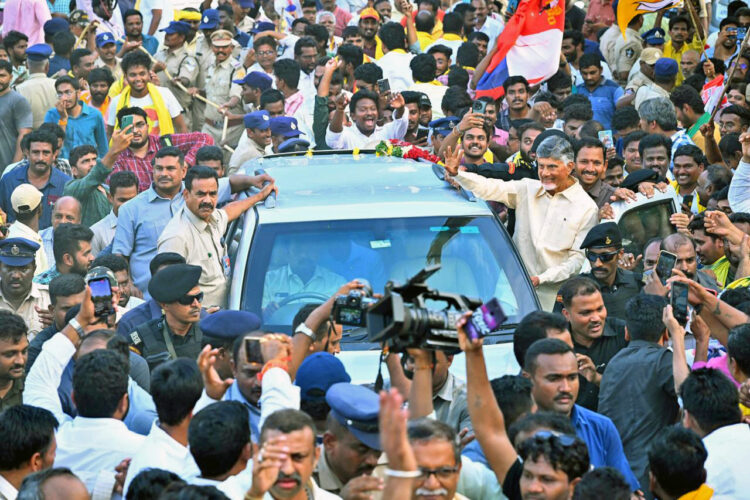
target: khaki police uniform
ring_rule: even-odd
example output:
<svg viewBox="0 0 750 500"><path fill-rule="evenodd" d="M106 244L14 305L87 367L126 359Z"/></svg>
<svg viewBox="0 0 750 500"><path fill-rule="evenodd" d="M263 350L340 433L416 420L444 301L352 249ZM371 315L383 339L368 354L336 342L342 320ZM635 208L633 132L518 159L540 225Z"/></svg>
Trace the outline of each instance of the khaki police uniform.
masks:
<svg viewBox="0 0 750 500"><path fill-rule="evenodd" d="M50 300L48 286L32 282L29 293L17 309L8 301L3 294L2 287L0 287L0 309L8 310L22 317L28 328L28 340L30 341L35 337L37 333L46 328L41 322L39 315L36 310L37 307L42 310L47 311L50 304Z"/></svg>
<svg viewBox="0 0 750 500"><path fill-rule="evenodd" d="M121 58L116 58L116 63L114 67L108 66L104 61L99 58L95 60L94 66L97 68L105 68L109 69L113 76L116 81L124 77L124 73L121 66Z"/></svg>
<svg viewBox="0 0 750 500"><path fill-rule="evenodd" d="M174 50L165 47L159 50L154 56L156 60L165 63L167 72L174 78L180 78L187 88L193 87L197 87L197 82L199 75L199 67L197 58L186 49L188 48L184 45ZM189 130L193 130L192 121L192 112L193 98L169 79L164 71L157 73L162 85L170 89L184 110L184 114Z"/></svg>
<svg viewBox="0 0 750 500"><path fill-rule="evenodd" d="M244 114L241 101L242 86L231 82L245 77L245 70L240 62L231 57L225 61L218 64L215 60L208 68L206 72L205 84L206 98L214 103L223 104L227 102L233 97L238 97L238 104L229 110L233 114L240 115ZM224 119L223 115L214 106L207 106L205 112L205 121L201 131L212 135L217 144L221 143ZM227 127L226 144L232 147L236 147L244 130L242 123Z"/></svg>
<svg viewBox="0 0 750 500"><path fill-rule="evenodd" d="M16 91L24 97L29 103L31 108L33 119L33 128L36 129L43 123L47 111L55 107L57 100L57 93L55 87L55 80L47 77L44 73L32 73L28 79L16 86Z"/></svg>
<svg viewBox="0 0 750 500"><path fill-rule="evenodd" d="M638 60L643 49L642 40L638 32L630 28L627 28L625 38L618 37L614 45L614 64L613 68L615 77L619 82L618 74L622 72L629 72L637 60Z"/></svg>

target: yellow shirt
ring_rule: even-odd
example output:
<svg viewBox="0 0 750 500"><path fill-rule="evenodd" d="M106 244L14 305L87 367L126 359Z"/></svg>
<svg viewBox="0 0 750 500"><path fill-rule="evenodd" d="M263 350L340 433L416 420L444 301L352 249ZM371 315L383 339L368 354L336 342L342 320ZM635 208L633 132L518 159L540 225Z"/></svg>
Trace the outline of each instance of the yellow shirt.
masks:
<svg viewBox="0 0 750 500"><path fill-rule="evenodd" d="M430 45L434 43L435 39L430 33L425 32L417 31L417 35L418 41L420 45L420 50L423 51Z"/></svg>
<svg viewBox="0 0 750 500"><path fill-rule="evenodd" d="M682 54L688 50L693 50L701 52L702 48L699 40L695 36L692 42L683 44L681 49L678 51L673 48L671 39L664 44L663 57L671 58L677 62L680 67L677 77L675 86L679 86L683 82L684 78L681 68L681 60Z"/></svg>

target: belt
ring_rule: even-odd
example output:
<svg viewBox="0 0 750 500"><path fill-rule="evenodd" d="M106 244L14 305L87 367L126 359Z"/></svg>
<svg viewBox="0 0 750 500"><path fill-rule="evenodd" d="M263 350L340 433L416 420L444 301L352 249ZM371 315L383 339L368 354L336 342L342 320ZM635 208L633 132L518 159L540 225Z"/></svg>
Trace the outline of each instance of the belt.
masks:
<svg viewBox="0 0 750 500"><path fill-rule="evenodd" d="M213 120L205 117L205 123L216 128L223 129L224 119ZM242 124L245 118L241 118L239 119L230 119L228 122L228 126L231 127Z"/></svg>

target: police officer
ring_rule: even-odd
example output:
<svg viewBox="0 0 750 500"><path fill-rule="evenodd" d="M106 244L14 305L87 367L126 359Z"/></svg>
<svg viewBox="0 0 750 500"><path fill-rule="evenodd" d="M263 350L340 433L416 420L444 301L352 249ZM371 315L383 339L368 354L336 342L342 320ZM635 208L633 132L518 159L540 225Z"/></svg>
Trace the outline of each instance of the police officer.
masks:
<svg viewBox="0 0 750 500"><path fill-rule="evenodd" d="M49 109L54 107L57 101L57 92L55 88L55 80L46 76L49 69L49 59L52 53L50 46L45 44L36 44L27 48L26 52L29 75L27 80L17 85L15 90L29 102L33 117L33 129L38 128L44 121L45 114Z"/></svg>
<svg viewBox="0 0 750 500"><path fill-rule="evenodd" d="M230 158L229 162L228 175L235 173L245 162L270 154L271 150L270 146L271 144L270 115L266 110L259 110L246 114L243 119L245 130L239 141L238 146Z"/></svg>
<svg viewBox="0 0 750 500"><path fill-rule="evenodd" d="M151 278L148 289L152 298L157 301L164 311L163 316L140 325L130 335L129 341L132 349L146 359L151 370L165 361L182 357L197 359L202 347L202 334L199 324L203 295L198 285L201 274L201 267L185 264L175 264L159 271Z"/></svg>
<svg viewBox="0 0 750 500"><path fill-rule="evenodd" d="M450 116L431 121L429 123L430 133L429 137L433 152L438 152L442 145L443 140L451 133L454 127L456 127L460 120L454 116Z"/></svg>
<svg viewBox="0 0 750 500"><path fill-rule="evenodd" d="M287 153L292 152L307 151L310 147L310 143L303 139L297 137L289 139L283 142L278 145L278 153Z"/></svg>
<svg viewBox="0 0 750 500"><path fill-rule="evenodd" d="M47 285L32 282L36 267L36 252L40 249L40 245L24 238L10 238L0 241L0 309L8 310L22 317L28 328L28 341L32 340L36 334L45 328L38 311L47 311L50 304L50 299Z"/></svg>
<svg viewBox="0 0 750 500"><path fill-rule="evenodd" d="M231 363L234 342L239 338L259 329L261 325L258 315L245 311L227 310L221 310L206 316L200 320L199 327L203 334L203 346L208 345L219 350L214 367L222 379L232 378L232 367Z"/></svg>
<svg viewBox="0 0 750 500"><path fill-rule="evenodd" d="M643 23L643 15L636 15L629 23L624 37L618 37L614 45L614 61L613 73L615 80L622 84L627 82L630 71L643 50L643 41L639 34L639 30Z"/></svg>
<svg viewBox="0 0 750 500"><path fill-rule="evenodd" d="M379 399L376 393L365 387L344 382L332 385L328 390L325 399L331 409L327 421L327 429L323 437L323 445L313 478L321 488L344 498L348 498L374 490L380 482L371 476L381 455L378 423Z"/></svg>
<svg viewBox="0 0 750 500"><path fill-rule="evenodd" d="M302 133L299 129L298 123L295 118L286 116L279 116L271 118L270 122L271 138L272 149L274 153L279 153L279 145L286 141L287 139L299 137Z"/></svg>
<svg viewBox="0 0 750 500"><path fill-rule="evenodd" d="M196 85L198 77L198 62L195 56L189 53L186 46L186 39L190 30L190 25L182 21L172 21L167 27L160 30L165 33L164 47L157 52L154 57L158 62L153 68L157 73L159 80L171 90L184 110L188 128L192 130L192 118L191 107L193 103L192 97L175 83L177 82L188 88ZM164 72L165 69L174 80L170 80Z"/></svg>

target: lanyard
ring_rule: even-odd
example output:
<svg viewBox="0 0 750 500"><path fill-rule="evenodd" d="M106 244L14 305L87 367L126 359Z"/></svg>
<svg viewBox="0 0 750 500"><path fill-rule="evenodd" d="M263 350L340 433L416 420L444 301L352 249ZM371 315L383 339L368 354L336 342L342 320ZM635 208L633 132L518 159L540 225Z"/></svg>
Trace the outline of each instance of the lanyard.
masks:
<svg viewBox="0 0 750 500"><path fill-rule="evenodd" d="M168 328L166 318L164 320L164 325L162 331L163 338L164 340L171 359L178 359ZM199 328L196 332L196 341L201 344L202 338L202 333ZM192 326L191 329L196 327ZM189 335L190 331L186 334Z"/></svg>

